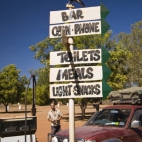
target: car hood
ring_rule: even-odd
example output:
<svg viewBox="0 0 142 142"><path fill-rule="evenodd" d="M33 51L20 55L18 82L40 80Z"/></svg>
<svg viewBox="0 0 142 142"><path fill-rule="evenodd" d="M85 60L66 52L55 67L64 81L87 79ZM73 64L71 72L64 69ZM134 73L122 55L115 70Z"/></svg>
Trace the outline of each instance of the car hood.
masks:
<svg viewBox="0 0 142 142"><path fill-rule="evenodd" d="M115 136L115 134L117 135L119 130L120 133L123 128L117 127L109 127L103 126L105 127L95 126L83 126L81 127L75 128L75 138L90 139L88 138L95 137L97 134L97 136L99 135L107 137L109 137L109 135L113 133ZM63 131L59 131L56 135L66 137L70 136L69 135L69 130L61 130ZM104 134L106 135L103 135Z"/></svg>

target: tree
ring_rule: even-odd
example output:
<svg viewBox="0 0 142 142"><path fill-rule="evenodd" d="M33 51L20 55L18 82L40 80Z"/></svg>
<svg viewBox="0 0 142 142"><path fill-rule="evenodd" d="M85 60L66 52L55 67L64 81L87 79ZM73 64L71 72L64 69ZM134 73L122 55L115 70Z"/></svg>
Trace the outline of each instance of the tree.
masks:
<svg viewBox="0 0 142 142"><path fill-rule="evenodd" d="M127 72L128 73L124 75L126 75L125 78L124 88L133 86L134 85L141 86L142 84L142 50L142 20L131 25L131 33L128 34L123 32L117 35L116 34L115 41L117 43L119 43L117 47L121 48L121 52L123 49L126 53L122 52L124 53L126 58L124 58L125 63L125 67L123 63L123 68L125 68L125 72ZM120 86L119 90L121 88ZM114 81L115 83L115 80Z"/></svg>
<svg viewBox="0 0 142 142"><path fill-rule="evenodd" d="M16 101L18 102L25 103L25 95L26 91L25 93L26 87L27 83L28 85L28 80L25 75L23 76L19 76L17 90L17 100Z"/></svg>
<svg viewBox="0 0 142 142"><path fill-rule="evenodd" d="M48 96L49 92L48 87L45 85L40 85L42 86L37 86L37 87L36 91L37 89L36 96L36 101L37 105L43 106L44 105L45 105L50 102L49 99L49 94Z"/></svg>
<svg viewBox="0 0 142 142"><path fill-rule="evenodd" d="M35 74L36 78L36 104L38 105L42 105L42 106L50 103L49 94L49 68L50 67L46 66L45 67L37 69L38 70L32 70L34 69L29 70L30 74ZM32 102L32 98L28 96L27 98L27 102ZM33 89L31 87L29 91L30 95L32 95L32 93Z"/></svg>
<svg viewBox="0 0 142 142"><path fill-rule="evenodd" d="M47 65L46 67L38 69L36 72L37 78L38 76L37 84L36 103L39 105L45 105L49 103L50 103L49 94L49 68Z"/></svg>
<svg viewBox="0 0 142 142"><path fill-rule="evenodd" d="M128 80L127 76L129 72L128 63L128 62L132 56L132 55L128 49L122 44L124 43L118 42L120 43L115 43L114 48L111 52L110 51L111 56L108 61L107 64L109 68L110 68L112 72L108 80L108 84L110 85L113 90L119 90L125 88L127 80Z"/></svg>
<svg viewBox="0 0 142 142"><path fill-rule="evenodd" d="M25 86L24 88L25 82L24 80L27 78L24 77L19 78L21 77L18 75L20 72L20 70L17 70L15 65L11 64L3 68L0 72L0 103L1 101L4 105L6 109L6 113L8 111L7 108L8 104L11 103L16 103L21 99L21 95L25 90Z"/></svg>

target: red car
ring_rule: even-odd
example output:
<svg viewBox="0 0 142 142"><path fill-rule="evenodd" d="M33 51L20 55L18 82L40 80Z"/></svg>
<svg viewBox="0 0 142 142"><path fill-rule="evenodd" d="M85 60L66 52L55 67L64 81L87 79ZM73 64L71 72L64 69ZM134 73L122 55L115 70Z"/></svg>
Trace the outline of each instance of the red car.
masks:
<svg viewBox="0 0 142 142"><path fill-rule="evenodd" d="M109 106L104 108L98 112L93 115L82 127L79 127L75 128L75 142L142 142L142 106L138 105L112 105L114 106ZM60 131L55 135L48 134L48 141L57 142L69 142L69 130L64 130Z"/></svg>

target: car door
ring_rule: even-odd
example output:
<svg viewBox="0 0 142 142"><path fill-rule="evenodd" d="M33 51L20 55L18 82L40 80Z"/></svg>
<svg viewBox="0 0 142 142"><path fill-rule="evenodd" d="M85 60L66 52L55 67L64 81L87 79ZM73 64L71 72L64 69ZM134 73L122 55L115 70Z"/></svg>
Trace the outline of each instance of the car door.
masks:
<svg viewBox="0 0 142 142"><path fill-rule="evenodd" d="M131 121L128 129L126 129L124 133L125 133L125 136L123 138L123 142L142 142L142 109L137 109L134 113L134 114ZM134 121L135 120L139 120L141 122L141 126L138 128L131 128L131 124L133 120Z"/></svg>

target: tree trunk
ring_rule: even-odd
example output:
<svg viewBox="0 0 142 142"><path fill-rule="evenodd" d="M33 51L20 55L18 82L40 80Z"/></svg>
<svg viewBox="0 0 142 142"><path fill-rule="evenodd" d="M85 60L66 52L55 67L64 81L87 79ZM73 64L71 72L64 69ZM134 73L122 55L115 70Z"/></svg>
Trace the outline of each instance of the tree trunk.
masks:
<svg viewBox="0 0 142 142"><path fill-rule="evenodd" d="M4 104L5 106L5 112L8 113L8 104Z"/></svg>
<svg viewBox="0 0 142 142"><path fill-rule="evenodd" d="M99 104L102 104L102 98L100 98Z"/></svg>
<svg viewBox="0 0 142 142"><path fill-rule="evenodd" d="M85 107L81 107L82 119L86 118L85 117L85 110L86 108Z"/></svg>
<svg viewBox="0 0 142 142"><path fill-rule="evenodd" d="M85 111L87 107L87 102L86 102L82 99L80 103L79 104L79 105L81 109L81 114L83 120L85 117Z"/></svg>
<svg viewBox="0 0 142 142"><path fill-rule="evenodd" d="M5 111L7 114L8 110L7 108L8 104L9 103L4 103L2 100L2 102L5 107Z"/></svg>
<svg viewBox="0 0 142 142"><path fill-rule="evenodd" d="M5 110L6 114L8 111L7 106L9 105L5 105Z"/></svg>

